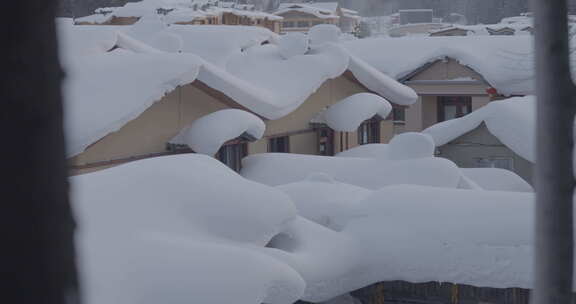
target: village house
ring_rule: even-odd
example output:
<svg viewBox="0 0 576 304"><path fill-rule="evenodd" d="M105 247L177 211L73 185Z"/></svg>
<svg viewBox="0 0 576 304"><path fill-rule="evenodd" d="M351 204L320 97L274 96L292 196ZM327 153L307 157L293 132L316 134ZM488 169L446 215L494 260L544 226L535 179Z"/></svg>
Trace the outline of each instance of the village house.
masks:
<svg viewBox="0 0 576 304"><path fill-rule="evenodd" d="M75 19L75 24L80 25L131 25L137 23L143 16L158 15L168 24L191 25L235 25L258 26L266 28L276 33L280 33L283 18L279 16L255 10L253 6L243 5L236 6L216 1L210 2L170 2L169 4L159 5L160 2L153 2L145 0L138 2L131 2L126 4L122 7L112 8L97 9L93 15Z"/></svg>
<svg viewBox="0 0 576 304"><path fill-rule="evenodd" d="M507 96L523 96L533 93L531 59L520 54L528 53L531 46L531 36L469 36L467 37L419 37L396 39L374 39L362 41L353 41L345 43L346 48L382 72L387 74L413 89L419 95L419 99L414 105L396 110L396 133L409 132L419 132L439 122L464 116L484 106L492 101L505 98ZM385 56L378 50L386 50Z"/></svg>
<svg viewBox="0 0 576 304"><path fill-rule="evenodd" d="M308 32L311 27L321 24L331 24L339 26L344 33L354 33L358 28L361 18L358 12L353 10L341 7L338 2L312 2L308 3L281 3L278 9L274 14L284 18L282 33L295 32Z"/></svg>
<svg viewBox="0 0 576 304"><path fill-rule="evenodd" d="M343 48L336 46L294 59L267 58L264 54L278 52L278 45L255 46L253 50L241 56L243 44L229 45L230 37L238 35L223 28L211 33L213 41L230 50L217 59L208 50L196 49L196 54L151 53L129 55L131 49L138 48L138 54L147 51L151 46L142 45L124 33L114 32L114 29L85 26L72 30L75 39L89 32L100 41L86 42L87 36L78 42L87 50L91 45L108 46L99 50L104 53L97 60L86 54L85 60L74 60L68 67L71 78L67 92L71 120L68 124L70 131L70 159L73 174L89 172L135 160L164 155L193 152L188 147L172 141L181 131L199 118L223 109L240 109L258 116L266 122L266 132L261 140L244 136L231 138L215 156L235 170L240 170L240 160L248 154L271 152L330 155L361 144L375 142L387 142L393 135L393 122L387 117L375 117L358 126L358 132L338 132L322 124L314 123L314 118L325 109L354 94L368 92L375 93L399 105L408 105L416 100L416 95L408 88L403 86L350 55ZM102 107L116 107L113 114L101 117L97 112L108 113ZM263 39L259 32L252 37L245 37L246 40ZM197 27L182 27L178 31L195 31ZM182 35L184 39L192 39L193 35Z"/></svg>
<svg viewBox="0 0 576 304"><path fill-rule="evenodd" d="M534 152L535 138L535 101L533 97L529 96L494 102L473 113L468 116L434 125L423 131L432 136L437 146L437 155L454 161L460 168L498 168L513 171L526 181L532 184L535 158Z"/></svg>

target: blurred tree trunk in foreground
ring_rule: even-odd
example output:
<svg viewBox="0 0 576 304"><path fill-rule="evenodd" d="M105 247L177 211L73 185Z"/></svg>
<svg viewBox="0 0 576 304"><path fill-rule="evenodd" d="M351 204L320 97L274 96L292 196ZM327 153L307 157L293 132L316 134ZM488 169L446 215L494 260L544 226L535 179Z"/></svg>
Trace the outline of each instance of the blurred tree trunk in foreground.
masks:
<svg viewBox="0 0 576 304"><path fill-rule="evenodd" d="M0 52L1 67L0 100L0 126L3 142L0 151L1 200L0 217L2 247L0 262L2 290L0 303L29 304L59 304L78 303L78 289L73 240L74 223L68 199L67 171L62 123L62 109L60 85L63 74L59 65L54 18L56 10L56 0L19 0L3 3L6 13L0 22L3 43Z"/></svg>
<svg viewBox="0 0 576 304"><path fill-rule="evenodd" d="M532 0L532 6L535 16L535 23L536 91L538 99L537 147L536 178L537 203L536 208L535 287L532 303L537 304L551 304L572 303L573 261L573 195L574 189L573 152L573 133L576 104L576 90L571 78L570 63L569 38L567 19L567 0Z"/></svg>

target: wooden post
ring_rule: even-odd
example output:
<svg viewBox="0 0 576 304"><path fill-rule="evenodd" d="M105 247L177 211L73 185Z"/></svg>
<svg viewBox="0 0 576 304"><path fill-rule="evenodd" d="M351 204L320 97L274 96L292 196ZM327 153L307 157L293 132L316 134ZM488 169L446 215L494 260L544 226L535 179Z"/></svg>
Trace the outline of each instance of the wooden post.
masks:
<svg viewBox="0 0 576 304"><path fill-rule="evenodd" d="M62 122L62 109L60 85L63 74L58 61L58 47L54 20L56 9L56 0L19 0L2 2L6 13L0 20L0 34L2 41L0 52L0 105L0 128L2 135L0 154L0 238L2 246L0 253L0 280L2 284L0 303L73 304L79 302L73 238L74 224L68 199L67 173Z"/></svg>
<svg viewBox="0 0 576 304"><path fill-rule="evenodd" d="M532 0L535 23L536 90L538 98L537 147L536 175L535 182L537 194L536 214L535 271L535 283L532 299L532 304L565 304L572 303L573 258L573 208L572 204L574 187L573 162L573 134L575 107L575 90L571 78L569 56L569 49L566 0Z"/></svg>

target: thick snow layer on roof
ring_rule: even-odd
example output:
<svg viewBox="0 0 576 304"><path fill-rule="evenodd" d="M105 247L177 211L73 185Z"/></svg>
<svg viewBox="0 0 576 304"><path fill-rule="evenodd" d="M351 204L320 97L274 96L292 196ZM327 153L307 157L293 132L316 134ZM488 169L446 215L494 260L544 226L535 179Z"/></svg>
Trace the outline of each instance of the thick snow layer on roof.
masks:
<svg viewBox="0 0 576 304"><path fill-rule="evenodd" d="M296 218L296 210L288 197L278 190L245 180L213 158L199 155L180 155L145 160L94 173L71 178L72 195L77 218L82 228L78 234L82 277L87 303L134 304L171 303L229 303L252 304L258 303L285 304L293 303L302 296L306 284L300 275L284 263L262 253L263 246L280 232L291 228Z"/></svg>
<svg viewBox="0 0 576 304"><path fill-rule="evenodd" d="M301 155L295 154L266 154L251 155L243 160L243 168L241 174L246 178L272 186L276 186L300 181L315 173L323 173L333 177L336 181L370 189L378 189L387 185L398 184L410 184L452 188L457 188L462 175L456 165L447 159L439 158L427 158L398 161L390 161L379 159L335 157Z"/></svg>
<svg viewBox="0 0 576 304"><path fill-rule="evenodd" d="M534 190L532 186L512 171L496 168L461 168L463 175L471 180L483 189L491 191L505 191L528 192L533 192Z"/></svg>
<svg viewBox="0 0 576 304"><path fill-rule="evenodd" d="M278 9L274 14L277 15L282 15L288 12L294 11L309 14L322 19L334 19L339 18L336 11L337 4L333 9L331 5L327 6L319 5L320 3L281 3Z"/></svg>
<svg viewBox="0 0 576 304"><path fill-rule="evenodd" d="M195 80L201 66L201 60L196 56L189 54L138 54L121 50L109 53L80 57L70 61L66 68L68 76L64 88L65 95L66 129L68 141L68 153L70 157L82 152L90 145L106 135L119 129L125 124L138 116L154 103L180 85L189 84Z"/></svg>
<svg viewBox="0 0 576 304"><path fill-rule="evenodd" d="M81 56L104 53L112 49L117 44L117 31L114 30L114 27L104 26L74 26L71 19L58 18L56 23L58 31L59 39L60 57L65 61L71 57Z"/></svg>
<svg viewBox="0 0 576 304"><path fill-rule="evenodd" d="M425 158L429 158L434 156L435 148L435 143L432 137L427 134L415 132L408 132L394 136L388 144L371 144L355 147L346 151L341 152L336 155L338 157L353 157L392 160L401 160Z"/></svg>
<svg viewBox="0 0 576 304"><path fill-rule="evenodd" d="M237 26L215 25L199 25L195 26L183 25L171 25L167 31L174 33L181 36L184 44L183 48L184 52L193 53L212 63L225 68L227 63L233 56L242 54L242 51L261 44L266 41L275 41L278 36L266 28L253 26Z"/></svg>
<svg viewBox="0 0 576 304"><path fill-rule="evenodd" d="M237 138L244 134L248 134L255 139L261 139L265 131L266 126L262 119L251 113L236 109L225 109L209 114L194 121L190 126L183 129L171 142L178 144L187 144L194 152L214 156L222 145L229 141Z"/></svg>
<svg viewBox="0 0 576 304"><path fill-rule="evenodd" d="M263 111L257 107L248 107L257 113L271 119L279 118L290 113L300 106L309 96L324 84L327 80L335 78L343 74L348 66L348 55L341 47L334 45L327 45L313 50L306 55L296 56L286 59L281 57L278 46L274 45L267 45L250 49L244 53L236 56L227 63L227 71L239 78L262 88L269 92L273 92L274 99L269 101L270 110Z"/></svg>
<svg viewBox="0 0 576 304"><path fill-rule="evenodd" d="M354 217L354 211L358 202L367 197L372 192L367 189L351 185L338 182L328 175L320 173L313 173L305 180L294 183L278 186L277 189L281 190L290 196L297 208L299 215L321 225L336 231L341 231L346 225L350 219Z"/></svg>
<svg viewBox="0 0 576 304"><path fill-rule="evenodd" d="M324 117L328 126L332 129L341 132L355 132L361 124L366 120L377 116L384 120L392 110L391 104L383 98L377 95L369 93L359 93L348 97L329 107L324 113Z"/></svg>
<svg viewBox="0 0 576 304"><path fill-rule="evenodd" d="M517 154L531 162L535 162L536 124L536 119L535 98L531 96L526 97L516 97L505 100L492 102L472 113L463 117L439 123L430 127L422 132L431 135L437 146L442 146L475 129L484 123L490 132L495 136L505 145Z"/></svg>
<svg viewBox="0 0 576 304"><path fill-rule="evenodd" d="M341 29L335 25L331 24L320 24L312 27L308 32L308 36L311 44L316 46L321 45L327 43L338 43L339 39L342 34Z"/></svg>
<svg viewBox="0 0 576 304"><path fill-rule="evenodd" d="M310 43L308 36L302 33L292 32L281 36L278 41L278 46L280 54L284 59L289 59L295 56L302 55L306 54L309 51Z"/></svg>
<svg viewBox="0 0 576 304"><path fill-rule="evenodd" d="M384 159L388 158L388 154L389 146L388 144L365 144L367 145L362 145L337 153L335 157L342 157L363 158L375 158Z"/></svg>
<svg viewBox="0 0 576 304"><path fill-rule="evenodd" d="M340 293L344 293L376 282L402 280L413 282L454 282L482 287L513 287L532 288L533 236L533 195L521 193L448 189L403 185L382 188L360 203L358 208L361 216L350 222L343 232L355 239L362 252L362 272L353 277L340 279L348 283Z"/></svg>
<svg viewBox="0 0 576 304"><path fill-rule="evenodd" d="M399 39L393 38L361 39L342 43L354 55L362 59L378 70L396 79L403 77L428 63L447 57L457 60L464 65L468 66L483 76L486 81L503 95L521 95L530 94L533 90L533 79L532 36L470 36L466 37L408 37Z"/></svg>

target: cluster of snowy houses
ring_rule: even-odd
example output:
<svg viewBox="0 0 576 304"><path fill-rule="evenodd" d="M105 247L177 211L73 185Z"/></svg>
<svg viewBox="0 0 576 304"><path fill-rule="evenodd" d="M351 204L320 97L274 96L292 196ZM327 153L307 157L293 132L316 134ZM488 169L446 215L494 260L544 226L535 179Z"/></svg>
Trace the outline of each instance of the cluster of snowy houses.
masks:
<svg viewBox="0 0 576 304"><path fill-rule="evenodd" d="M372 39L340 41L336 30L329 25L316 26L317 30L308 36L297 34L279 36L266 28L256 27L167 25L158 16L146 16L129 26L75 26L68 23L63 31L69 53L69 99L73 134L70 155L75 173L88 172L139 159L195 151L182 140L172 140L199 118L223 109L241 109L263 119L267 129L259 138L242 133L226 140L216 156L236 171L241 168L241 159L250 154L266 152L286 152L300 154L333 155L359 145L386 143L396 134L421 131L438 123L467 115L495 100L532 94L531 36L412 37L397 39ZM530 182L532 159L525 160L495 137L487 135L474 137L474 141L465 140L461 145L472 147L455 155L440 147L436 153L447 156L461 166L470 167L494 166L514 171ZM393 105L392 113L386 116L370 112L356 128L339 129L327 124L324 115L328 108L357 93L371 93L386 99ZM123 109L109 108L115 115L93 115L98 100L106 100L99 107L122 100Z"/></svg>
<svg viewBox="0 0 576 304"><path fill-rule="evenodd" d="M75 25L73 20L58 20L61 55L67 78L64 87L68 152L72 169L72 196L80 227L78 247L87 302L119 304L188 303L288 304L300 300L321 303L337 297L354 301L349 293L380 282L452 282L443 302L463 303L471 297L462 284L499 289L514 288L512 304L524 304L526 289L532 288L533 226L533 190L529 183L534 159L535 103L532 94L531 36L412 37L346 40L334 24L318 24L303 33L278 34L261 26L242 26L167 24L165 15L143 14L130 25ZM495 292L477 292L473 301L493 303ZM364 303L383 303L377 297Z"/></svg>
<svg viewBox="0 0 576 304"><path fill-rule="evenodd" d="M260 26L268 29L276 33L297 32L307 32L312 27L319 24L333 24L338 26L346 33L352 33L357 30L361 19L357 11L352 10L341 7L338 2L282 3L276 11L267 13L250 4L238 4L234 2L228 2L213 0L144 0L137 2L130 2L121 7L100 8L96 10L95 14L75 19L77 25L132 25L145 16L158 15L168 24L193 25L231 25Z"/></svg>

